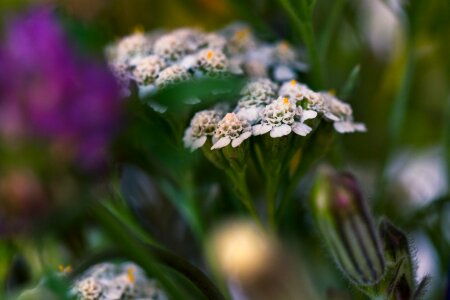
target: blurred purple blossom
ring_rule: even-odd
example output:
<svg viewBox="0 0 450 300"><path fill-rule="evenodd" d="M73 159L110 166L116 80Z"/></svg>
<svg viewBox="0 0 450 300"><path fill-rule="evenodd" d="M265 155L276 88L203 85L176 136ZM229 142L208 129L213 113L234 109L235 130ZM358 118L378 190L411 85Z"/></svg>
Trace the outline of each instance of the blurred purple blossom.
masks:
<svg viewBox="0 0 450 300"><path fill-rule="evenodd" d="M8 140L16 140L42 138L51 143L70 150L77 164L88 170L96 169L105 162L107 148L119 122L121 104L120 99L120 90L114 78L106 66L86 57L77 55L57 19L49 8L38 8L11 20L5 26L4 40L0 43L0 136Z"/></svg>

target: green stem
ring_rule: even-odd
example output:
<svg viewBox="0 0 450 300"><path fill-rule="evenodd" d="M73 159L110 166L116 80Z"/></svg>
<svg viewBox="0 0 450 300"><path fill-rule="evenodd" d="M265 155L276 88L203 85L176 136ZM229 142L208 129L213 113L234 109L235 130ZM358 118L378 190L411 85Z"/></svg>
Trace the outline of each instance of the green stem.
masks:
<svg viewBox="0 0 450 300"><path fill-rule="evenodd" d="M313 28L312 23L312 9L303 9L304 15L302 20L296 12L289 0L278 0L280 4L287 14L293 24L300 35L307 49L308 56L311 64L311 70L313 82L315 87L319 89L323 88L323 81L321 71L320 61L319 54L317 50L316 42Z"/></svg>
<svg viewBox="0 0 450 300"><path fill-rule="evenodd" d="M117 243L127 255L131 259L140 265L153 276L159 280L161 284L165 287L165 291L170 294L171 298L176 299L185 299L179 289L155 264L155 260L141 244L136 242L136 241L118 220L112 215L102 206L96 206L92 212L94 219L99 222L104 230L106 230L110 237L116 241Z"/></svg>
<svg viewBox="0 0 450 300"><path fill-rule="evenodd" d="M268 225L270 230L275 231L276 229L276 214L277 194L278 190L279 176L273 176L275 177L267 181L267 209Z"/></svg>
<svg viewBox="0 0 450 300"><path fill-rule="evenodd" d="M248 188L245 175L245 171L227 171L228 176L230 177L234 185L235 190L238 197L241 202L247 210L252 218L256 223L261 224L261 220L253 203L253 200L249 191Z"/></svg>

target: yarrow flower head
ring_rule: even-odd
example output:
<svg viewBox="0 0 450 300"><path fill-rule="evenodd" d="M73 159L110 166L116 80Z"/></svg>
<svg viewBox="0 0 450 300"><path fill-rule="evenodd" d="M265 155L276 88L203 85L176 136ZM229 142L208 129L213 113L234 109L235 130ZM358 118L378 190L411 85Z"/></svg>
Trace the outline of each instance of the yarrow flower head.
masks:
<svg viewBox="0 0 450 300"><path fill-rule="evenodd" d="M249 138L252 134L251 127L248 121L239 118L236 114L232 113L227 113L223 119L217 124L217 127L214 133L212 150L222 148L227 146L231 143L233 148L237 147L245 140Z"/></svg>
<svg viewBox="0 0 450 300"><path fill-rule="evenodd" d="M74 282L72 289L72 293L77 296L79 300L97 300L134 299L168 299L166 294L158 285L156 281L146 277L144 271L138 266L132 263L124 263L117 265L106 263L102 263L91 267Z"/></svg>
<svg viewBox="0 0 450 300"><path fill-rule="evenodd" d="M253 126L253 135L261 135L270 132L270 136L273 138L281 137L290 134L293 130L297 135L305 136L311 132L312 128L300 121L302 116L303 111L301 107L298 107L285 97L279 97L279 98L264 108L261 112L261 123Z"/></svg>
<svg viewBox="0 0 450 300"><path fill-rule="evenodd" d="M192 119L190 125L186 130L183 140L186 147L190 148L192 151L202 147L205 143L208 137L212 137L216 129L219 122L222 118L223 114L220 110L204 110L203 111L197 112Z"/></svg>

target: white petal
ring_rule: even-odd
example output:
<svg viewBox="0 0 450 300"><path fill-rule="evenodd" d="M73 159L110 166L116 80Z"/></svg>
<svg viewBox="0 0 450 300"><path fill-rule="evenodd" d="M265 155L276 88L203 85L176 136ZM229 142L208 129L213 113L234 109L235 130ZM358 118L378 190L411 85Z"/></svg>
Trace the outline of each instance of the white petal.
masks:
<svg viewBox="0 0 450 300"><path fill-rule="evenodd" d="M366 124L360 123L353 123L353 128L354 126L355 131L362 132L366 132L367 130L366 126L364 125Z"/></svg>
<svg viewBox="0 0 450 300"><path fill-rule="evenodd" d="M191 151L193 151L203 146L205 143L207 139L207 136L203 136L199 138L194 140L191 146Z"/></svg>
<svg viewBox="0 0 450 300"><path fill-rule="evenodd" d="M252 127L253 135L261 135L266 133L272 130L272 126L267 124L257 124Z"/></svg>
<svg viewBox="0 0 450 300"><path fill-rule="evenodd" d="M154 110L159 113L165 113L167 111L167 107L154 102L153 103L149 103L149 106Z"/></svg>
<svg viewBox="0 0 450 300"><path fill-rule="evenodd" d="M222 148L230 144L231 140L229 137L222 137L224 138L220 138L211 148L211 150Z"/></svg>
<svg viewBox="0 0 450 300"><path fill-rule="evenodd" d="M138 94L141 99L146 97L152 94L156 91L156 89L154 85L139 85L138 88Z"/></svg>
<svg viewBox="0 0 450 300"><path fill-rule="evenodd" d="M192 130L189 126L185 131L183 138L183 140L185 147L190 148L193 142L192 135Z"/></svg>
<svg viewBox="0 0 450 300"><path fill-rule="evenodd" d="M249 131L242 133L240 136L232 141L232 147L235 148L240 145L243 141L247 139L251 136L252 136L252 132L250 131Z"/></svg>
<svg viewBox="0 0 450 300"><path fill-rule="evenodd" d="M302 123L307 120L316 118L317 116L317 112L312 110L304 110L302 114L301 121Z"/></svg>
<svg viewBox="0 0 450 300"><path fill-rule="evenodd" d="M277 81L287 81L295 78L296 76L294 72L288 66L284 65L280 65L276 67L274 71L274 79Z"/></svg>
<svg viewBox="0 0 450 300"><path fill-rule="evenodd" d="M340 119L336 116L330 112L328 111L324 113L324 117L329 120L334 121L339 121Z"/></svg>
<svg viewBox="0 0 450 300"><path fill-rule="evenodd" d="M249 107L247 108L242 108L237 111L236 115L243 119L244 119L251 123L255 123L260 117L260 115L259 114L262 109L262 107Z"/></svg>
<svg viewBox="0 0 450 300"><path fill-rule="evenodd" d="M196 56L194 55L189 55L184 57L180 64L180 65L186 69L189 69L195 66L197 61Z"/></svg>
<svg viewBox="0 0 450 300"><path fill-rule="evenodd" d="M270 136L273 138L281 137L287 135L292 131L291 126L290 126L286 124L282 124L282 125L274 127L270 132Z"/></svg>
<svg viewBox="0 0 450 300"><path fill-rule="evenodd" d="M336 122L333 124L336 131L340 133L347 133L354 132L355 130L351 123L351 122L346 121L342 121L340 122Z"/></svg>
<svg viewBox="0 0 450 300"><path fill-rule="evenodd" d="M195 97L190 97L192 98L185 99L184 102L186 104L192 105L200 103L202 101L199 98Z"/></svg>
<svg viewBox="0 0 450 300"><path fill-rule="evenodd" d="M312 128L305 124L298 122L297 122L293 125L292 129L295 133L301 136L305 136L311 132L312 130Z"/></svg>

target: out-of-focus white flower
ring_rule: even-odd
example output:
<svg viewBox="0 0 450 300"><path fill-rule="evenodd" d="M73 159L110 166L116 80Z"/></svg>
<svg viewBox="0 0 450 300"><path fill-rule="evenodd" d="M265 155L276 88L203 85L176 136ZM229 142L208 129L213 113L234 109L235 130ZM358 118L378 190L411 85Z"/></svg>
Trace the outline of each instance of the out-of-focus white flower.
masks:
<svg viewBox="0 0 450 300"><path fill-rule="evenodd" d="M262 78L251 81L245 85L241 92L242 98L238 102L236 110L236 114L240 117L247 120L251 123L255 123L260 117L260 113L263 108L268 104L274 100L277 96L278 85L270 80L266 78Z"/></svg>
<svg viewBox="0 0 450 300"><path fill-rule="evenodd" d="M223 51L226 46L227 42L226 38L223 36L219 34L215 33L209 33L204 35L204 40L206 48Z"/></svg>
<svg viewBox="0 0 450 300"><path fill-rule="evenodd" d="M388 175L391 179L392 185L406 194L404 198L408 200L409 204L413 204L417 206L422 206L428 204L433 200L448 193L447 176L445 168L445 157L441 148L432 148L418 153L405 150L394 156L388 170ZM405 205L405 207L411 207L414 205Z"/></svg>
<svg viewBox="0 0 450 300"><path fill-rule="evenodd" d="M189 148L193 151L203 146L207 140L208 136L212 137L215 131L217 126L223 115L222 111L216 110L202 110L204 111L197 112L192 119L189 126L186 130L183 139L185 147Z"/></svg>
<svg viewBox="0 0 450 300"><path fill-rule="evenodd" d="M257 42L249 26L244 24L234 23L236 24L232 24L227 28L224 31L225 36L228 37L227 51L233 55L235 54L242 53L257 46Z"/></svg>
<svg viewBox="0 0 450 300"><path fill-rule="evenodd" d="M400 0L377 1L367 0L362 1L358 1L360 11L358 14L360 23L364 33L362 35L378 57L385 60L391 58L397 48L404 42L405 33L401 20L402 14L404 13L402 7L406 1Z"/></svg>
<svg viewBox="0 0 450 300"><path fill-rule="evenodd" d="M312 128L300 121L296 121L296 119L301 119L303 111L301 107L298 107L287 98L283 97L279 97L279 98L264 108L261 112L261 123L253 126L252 130L254 135L261 135L270 132L270 136L273 138L281 137L289 134L293 131L300 136L305 136L311 132Z"/></svg>
<svg viewBox="0 0 450 300"><path fill-rule="evenodd" d="M232 148L238 147L241 143L252 135L251 127L248 121L239 118L236 114L232 113L227 113L223 119L219 122L213 136L213 143L212 150L222 148L228 146L231 142Z"/></svg>
<svg viewBox="0 0 450 300"><path fill-rule="evenodd" d="M127 61L131 59L136 56L143 56L147 55L151 52L152 44L145 34L141 32L137 32L130 35L124 37L116 43L116 59L120 61Z"/></svg>
<svg viewBox="0 0 450 300"><path fill-rule="evenodd" d="M179 39L181 38L175 34L167 34L160 37L155 43L153 50L155 54L163 58L167 61L176 61L180 59L190 51L190 45L185 43L183 39Z"/></svg>
<svg viewBox="0 0 450 300"><path fill-rule="evenodd" d="M145 274L142 269L132 263L124 263L120 265L104 264L94 265L81 276L73 285L72 292L81 300L106 300L129 299L157 299L166 300L168 299L164 292L159 288L156 281L146 278Z"/></svg>
<svg viewBox="0 0 450 300"><path fill-rule="evenodd" d="M99 299L103 292L104 288L100 281L94 278L90 277L84 279L77 283L76 287L77 293L80 297L81 299L86 300L94 300Z"/></svg>
<svg viewBox="0 0 450 300"><path fill-rule="evenodd" d="M225 74L228 70L228 60L224 53L220 50L208 49L204 49L199 52L197 56L197 68L205 74L209 76L215 76Z"/></svg>
<svg viewBox="0 0 450 300"><path fill-rule="evenodd" d="M215 231L210 243L211 253L213 262L220 272L228 278L240 282L254 279L258 275L271 265L269 264L274 258L276 252L274 243L267 234L256 225L248 221L240 220L227 223Z"/></svg>
<svg viewBox="0 0 450 300"><path fill-rule="evenodd" d="M323 114L325 118L334 122L333 124L336 131L340 133L361 132L365 132L367 129L363 123L359 123L353 122L353 114L352 109L350 105L341 101L334 96L328 92L320 92L324 102L324 109Z"/></svg>
<svg viewBox="0 0 450 300"><path fill-rule="evenodd" d="M173 65L171 66L164 69L164 70L160 72L158 77L155 82L156 86L159 88L163 88L173 84L188 80L191 78L191 74L184 68L178 65Z"/></svg>
<svg viewBox="0 0 450 300"><path fill-rule="evenodd" d="M138 85L148 85L154 82L158 76L160 71L164 68L166 64L163 59L156 55L152 55L141 58L137 61L134 69L132 73L135 80Z"/></svg>

